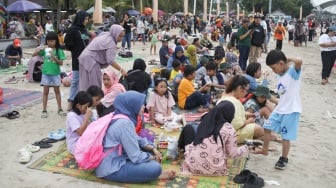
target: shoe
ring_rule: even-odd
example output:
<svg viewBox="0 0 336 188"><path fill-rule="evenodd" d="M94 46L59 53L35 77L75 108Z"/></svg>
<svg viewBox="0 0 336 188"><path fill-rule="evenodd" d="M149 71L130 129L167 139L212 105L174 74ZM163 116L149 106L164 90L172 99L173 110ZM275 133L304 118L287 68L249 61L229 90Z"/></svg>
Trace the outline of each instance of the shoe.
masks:
<svg viewBox="0 0 336 188"><path fill-rule="evenodd" d="M62 116L66 116L68 114L66 113L61 109L58 110L58 115Z"/></svg>
<svg viewBox="0 0 336 188"><path fill-rule="evenodd" d="M247 178L246 182L244 183L243 188L260 188L264 187L264 182L263 178L259 177L257 176L259 175L254 174L250 174Z"/></svg>
<svg viewBox="0 0 336 188"><path fill-rule="evenodd" d="M233 181L238 184L242 184L246 182L249 176L253 175L257 175L256 176L258 175L254 173L249 170L245 169L243 170L233 178Z"/></svg>
<svg viewBox="0 0 336 188"><path fill-rule="evenodd" d="M48 138L53 139L58 141L61 140L65 139L66 136L65 135L66 133L64 129L58 129L57 131L53 131L49 132L48 137Z"/></svg>
<svg viewBox="0 0 336 188"><path fill-rule="evenodd" d="M282 157L281 156L275 165L275 169L283 170L286 169L287 164L288 162L288 158Z"/></svg>
<svg viewBox="0 0 336 188"><path fill-rule="evenodd" d="M26 145L23 149L27 149L25 150L29 151L33 153L36 152L40 150L40 148L41 147L37 146L31 144Z"/></svg>
<svg viewBox="0 0 336 188"><path fill-rule="evenodd" d="M47 111L42 111L41 118L47 118L48 116Z"/></svg>
<svg viewBox="0 0 336 188"><path fill-rule="evenodd" d="M18 160L19 162L23 164L27 163L31 160L32 154L31 152L24 148L22 149L20 149L17 154Z"/></svg>

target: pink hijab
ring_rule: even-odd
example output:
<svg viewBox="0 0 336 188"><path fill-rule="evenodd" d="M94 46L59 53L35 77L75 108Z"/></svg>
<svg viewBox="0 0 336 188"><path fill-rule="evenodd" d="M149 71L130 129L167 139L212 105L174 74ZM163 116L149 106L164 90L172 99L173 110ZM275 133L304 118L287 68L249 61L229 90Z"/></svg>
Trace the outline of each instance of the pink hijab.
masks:
<svg viewBox="0 0 336 188"><path fill-rule="evenodd" d="M108 71L110 70L103 72L110 78L111 82L111 86L110 88L106 88L105 85L103 89L104 94L104 98L102 100L103 105L106 107L108 107L114 103L115 98L118 94L126 92L126 90L123 85L119 83L119 79L117 74L113 71Z"/></svg>
<svg viewBox="0 0 336 188"><path fill-rule="evenodd" d="M88 50L95 51L105 50L108 49L112 48L116 48L117 44L117 40L119 36L124 30L125 29L121 26L116 24L113 24L110 28L109 32L104 32L95 37L93 41L87 46Z"/></svg>

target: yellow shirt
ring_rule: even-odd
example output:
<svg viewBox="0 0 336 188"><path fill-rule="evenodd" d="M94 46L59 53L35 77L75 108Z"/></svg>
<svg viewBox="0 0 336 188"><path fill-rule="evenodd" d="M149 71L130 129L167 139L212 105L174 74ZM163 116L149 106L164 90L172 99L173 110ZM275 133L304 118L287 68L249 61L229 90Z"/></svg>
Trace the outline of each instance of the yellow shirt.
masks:
<svg viewBox="0 0 336 188"><path fill-rule="evenodd" d="M192 81L185 78L183 78L180 83L180 84L178 88L178 104L181 109L184 109L186 100L191 94L195 92L195 87L194 89L193 83Z"/></svg>
<svg viewBox="0 0 336 188"><path fill-rule="evenodd" d="M177 75L181 73L180 70L176 71L177 70L172 69L170 74L170 78L169 81L173 81L176 76Z"/></svg>

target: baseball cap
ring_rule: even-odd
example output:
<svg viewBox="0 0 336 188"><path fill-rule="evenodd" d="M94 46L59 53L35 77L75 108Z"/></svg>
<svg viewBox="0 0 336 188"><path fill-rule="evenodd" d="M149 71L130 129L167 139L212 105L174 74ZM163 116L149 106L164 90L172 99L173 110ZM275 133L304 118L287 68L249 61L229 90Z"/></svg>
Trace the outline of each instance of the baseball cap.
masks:
<svg viewBox="0 0 336 188"><path fill-rule="evenodd" d="M14 45L17 46L21 46L21 41L18 39L14 39L13 42Z"/></svg>
<svg viewBox="0 0 336 188"><path fill-rule="evenodd" d="M329 31L332 32L336 32L336 26L331 26L330 28L329 26Z"/></svg>

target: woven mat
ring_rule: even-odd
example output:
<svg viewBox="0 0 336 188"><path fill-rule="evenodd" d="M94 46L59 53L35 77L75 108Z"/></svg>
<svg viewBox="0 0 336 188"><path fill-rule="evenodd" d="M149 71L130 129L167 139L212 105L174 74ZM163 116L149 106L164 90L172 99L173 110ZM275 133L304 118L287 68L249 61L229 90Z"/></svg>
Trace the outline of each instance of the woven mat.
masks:
<svg viewBox="0 0 336 188"><path fill-rule="evenodd" d="M160 180L151 182L144 184L122 184L114 182L104 180L96 177L93 171L87 171L78 169L78 167L73 157L67 150L65 142L55 152L51 152L43 156L28 167L34 169L58 173L82 179L92 181L124 187L136 188L141 187L189 187L212 188L238 188L241 186L239 184L235 184L232 180L234 176L240 172L245 166L246 158L237 158L233 160L228 160L229 174L228 176L213 177L197 176L183 176L178 174L174 180ZM179 173L180 164L183 161L179 160L174 161L166 159L166 151L161 150L164 155L162 165L164 169L174 170ZM159 128L150 127L148 128L154 132L156 136L160 134L163 130ZM168 136L178 136L179 132L172 132L170 133L164 133Z"/></svg>
<svg viewBox="0 0 336 188"><path fill-rule="evenodd" d="M34 91L17 89L9 88L2 88L3 90L3 102L0 106L0 116L5 114L13 110L18 110L26 107L32 105L37 104L42 102L42 98L43 96L41 91ZM49 94L49 99L51 99L55 96L53 94Z"/></svg>

